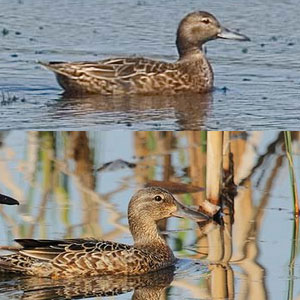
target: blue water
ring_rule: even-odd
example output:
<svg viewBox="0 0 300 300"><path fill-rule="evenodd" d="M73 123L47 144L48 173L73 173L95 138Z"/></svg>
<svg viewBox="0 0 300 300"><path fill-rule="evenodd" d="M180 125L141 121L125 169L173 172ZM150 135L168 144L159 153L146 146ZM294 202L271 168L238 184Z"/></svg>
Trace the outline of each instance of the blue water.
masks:
<svg viewBox="0 0 300 300"><path fill-rule="evenodd" d="M13 101L0 102L0 129L107 129L156 130L211 129L228 130L299 129L299 82L299 52L300 34L298 28L298 19L300 8L297 0L283 1L276 0L258 1L196 1L131 1L61 0L55 4L49 0L1 0L0 23L0 91L4 93L4 99ZM52 73L38 66L37 61L62 60L69 61L94 60L115 56L141 55L162 60L172 61L176 60L175 34L178 23L185 14L195 10L206 10L216 15L222 24L228 28L237 29L251 38L251 42L226 41L222 40L209 42L206 47L208 57L214 67L216 91L209 97L187 97L147 98L141 97L62 99L61 91Z"/></svg>
<svg viewBox="0 0 300 300"><path fill-rule="evenodd" d="M150 179L161 180L171 170L170 180L174 182L190 182L197 185L198 178L193 178L187 170L195 163L191 157L204 149L202 145L190 142L191 132L172 132L172 147L168 151L164 137L156 133L141 133L126 131L75 133L46 133L11 131L0 135L0 192L20 200L20 206L0 206L0 245L13 245L13 238L43 238L48 239L84 237L92 237L132 244L132 238L128 230L127 215L128 202L133 193ZM282 144L278 142L276 147L269 147L277 139L278 133L269 131L248 133L247 141L244 145L241 137L234 140L244 146L243 154L237 160L235 179L237 183L249 174L260 158L265 157L245 186L239 187L237 196L234 201L235 211L232 232L228 230L224 236L231 238L232 254L230 262L207 262L205 254L209 250L214 253L214 242L206 243L206 236L213 228L200 229L193 221L174 218L169 218L167 226L168 242L180 260L177 264L175 278L168 291L168 299L211 299L213 294L226 280L218 276L217 268L226 268L228 272L228 286L233 288L233 292L236 298L242 298L247 295L252 299L287 299L288 283L291 279L294 283L294 298L299 297L300 291L299 250L296 254L294 279L289 276L289 263L293 241L293 205L287 161L282 155ZM13 299L30 289L26 284L19 284L18 289L12 287L18 284L18 279L4 277L0 279L0 299ZM138 168L98 172L94 171L103 164L121 158L127 161L137 163ZM294 140L293 146L296 177L300 176L299 138ZM186 195L175 195L181 201L196 199L197 194ZM78 143L79 134L87 138L87 143ZM42 285L43 281L34 279L31 285L35 286ZM122 295L117 299L130 299L132 293ZM95 180L95 187L89 184ZM89 154L81 149L89 149ZM169 159L170 169L166 168Z"/></svg>

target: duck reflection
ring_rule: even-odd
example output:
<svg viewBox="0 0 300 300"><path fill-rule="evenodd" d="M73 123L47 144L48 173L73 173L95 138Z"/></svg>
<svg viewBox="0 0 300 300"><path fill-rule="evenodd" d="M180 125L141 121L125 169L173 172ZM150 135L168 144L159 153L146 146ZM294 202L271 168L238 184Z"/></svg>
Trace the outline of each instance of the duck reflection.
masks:
<svg viewBox="0 0 300 300"><path fill-rule="evenodd" d="M112 276L110 275L98 277L82 277L66 279L36 278L10 277L0 278L0 295L7 297L13 292L14 298L23 299L45 300L48 299L80 299L84 298L114 296L134 291L131 299L138 300L158 300L164 297L165 291L172 281L174 276L174 267L170 267L157 272L153 272L140 276ZM3 294L1 291L6 291ZM15 293L17 289L19 292Z"/></svg>
<svg viewBox="0 0 300 300"><path fill-rule="evenodd" d="M136 129L146 128L150 125L154 128L164 128L180 130L190 130L203 128L205 124L206 116L209 112L213 97L212 93L204 94L190 94L166 96L167 95L142 96L135 95L113 96L106 96L92 95L77 97L71 96L67 94L62 95L62 100L54 104L53 109L58 116L72 115L73 114L80 118L91 117L93 118L83 122L89 124L99 124L109 126L117 124L121 127L122 125Z"/></svg>

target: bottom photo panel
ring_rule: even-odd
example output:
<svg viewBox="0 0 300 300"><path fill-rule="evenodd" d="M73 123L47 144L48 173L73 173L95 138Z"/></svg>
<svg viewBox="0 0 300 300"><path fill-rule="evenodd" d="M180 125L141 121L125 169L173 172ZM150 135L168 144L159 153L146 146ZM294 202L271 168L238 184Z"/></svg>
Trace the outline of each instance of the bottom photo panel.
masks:
<svg viewBox="0 0 300 300"><path fill-rule="evenodd" d="M157 299L300 299L299 214L300 162L300 132L260 131L256 132L198 131L87 131L73 132L1 131L0 139L0 299L79 299L90 298L159 300Z"/></svg>

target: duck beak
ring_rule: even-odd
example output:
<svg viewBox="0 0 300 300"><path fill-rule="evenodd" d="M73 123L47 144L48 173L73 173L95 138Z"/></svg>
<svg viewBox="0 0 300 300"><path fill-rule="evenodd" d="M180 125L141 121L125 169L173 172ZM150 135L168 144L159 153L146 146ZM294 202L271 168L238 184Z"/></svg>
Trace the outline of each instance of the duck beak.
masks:
<svg viewBox="0 0 300 300"><path fill-rule="evenodd" d="M0 202L1 204L14 205L19 205L19 202L16 200L10 197L6 196L2 194L0 194Z"/></svg>
<svg viewBox="0 0 300 300"><path fill-rule="evenodd" d="M220 31L217 35L217 38L228 39L243 41L251 41L249 40L251 39L244 35L230 30L224 27L222 27L221 26Z"/></svg>
<svg viewBox="0 0 300 300"><path fill-rule="evenodd" d="M190 208L181 203L176 200L175 202L177 207L177 210L171 214L173 215L171 216L183 218L188 218L193 220L197 222L202 222L210 219L212 218L208 216L203 213Z"/></svg>

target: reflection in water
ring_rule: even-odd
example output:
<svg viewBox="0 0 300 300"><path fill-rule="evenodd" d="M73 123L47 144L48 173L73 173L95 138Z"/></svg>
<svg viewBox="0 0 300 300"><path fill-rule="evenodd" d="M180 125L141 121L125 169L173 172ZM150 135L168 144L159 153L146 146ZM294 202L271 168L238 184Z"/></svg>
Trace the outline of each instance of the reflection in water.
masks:
<svg viewBox="0 0 300 300"><path fill-rule="evenodd" d="M119 124L122 126L132 127L136 130L151 127L155 129L173 128L175 130L199 129L205 126L206 115L209 113L213 97L212 93L204 94L188 94L168 96L161 95L157 96L87 96L77 98L64 95L59 103L56 103L54 108L60 110L59 115L62 111L70 117L75 114L79 118L83 117L82 114L89 115L92 119L91 124L99 124L109 126ZM63 117L58 115L57 117Z"/></svg>
<svg viewBox="0 0 300 300"><path fill-rule="evenodd" d="M234 7L226 1L201 1L197 0L183 1L156 1L137 0L83 1L73 0L63 1L63 9L54 9L53 0L1 0L0 90L20 98L17 102L1 106L0 128L43 129L49 128L55 130L93 128L103 125L102 129L115 126L125 129L128 122L133 124L132 129L150 130L160 122L160 129L173 130L178 129L184 120L190 124L189 128L200 129L205 125L209 128L229 129L245 128L254 129L299 128L299 45L300 31L294 29L298 27L299 7L299 0L275 1L276 5L269 5L274 2L257 0L249 1L244 0ZM53 76L38 66L35 61L66 60L71 61L100 60L105 57L138 55L160 60L174 61L177 55L174 45L176 28L183 15L190 11L199 9L213 12L225 24L230 24L253 37L253 42L240 45L224 42L210 42L207 46L209 59L212 63L216 77L216 87L223 88L229 92L216 94L213 105L209 109L209 116L203 124L200 118L191 117L198 123L193 124L187 114L177 119L173 113L179 109L168 108L170 113L161 107L157 112L139 110L140 114L147 114L147 118L138 117L148 123L141 124L132 120L133 113L126 117L126 106L105 116L100 112L93 113L88 105L76 105L72 108L58 101L60 91Z"/></svg>
<svg viewBox="0 0 300 300"><path fill-rule="evenodd" d="M73 299L104 296L114 296L134 291L132 299L139 300L160 300L163 295L165 290L173 280L174 272L174 268L168 268L157 272L150 273L142 276L112 276L90 277L82 277L66 279L58 279L25 277L6 278L0 282L0 293L3 293L3 296L8 296L16 293L16 289L23 292L16 294L16 299L33 299L37 300L56 299Z"/></svg>
<svg viewBox="0 0 300 300"><path fill-rule="evenodd" d="M50 238L89 237L132 243L126 222L128 203L121 199L129 199L134 190L151 182L164 184L181 193L175 197L189 205L200 205L205 201L206 165L206 132L119 132L65 132L61 133L11 132L2 137L0 152L0 192L19 200L20 206L0 206L1 245L7 244L14 238ZM282 134L278 132L253 132L249 133L232 133L229 143L233 161L234 175L232 186L237 185L237 194L232 202L223 207L224 226L212 222L198 226L186 220L170 220L162 222L160 226L177 257L187 258L184 266L182 260L178 262L174 280L166 274L153 276L160 279L159 284L153 283L154 290L159 290L163 297L170 299L225 299L230 298L253 299L282 298L291 295L298 296L300 292L299 254L295 251L299 224L293 221L291 192L286 159L284 154ZM101 294L106 283L100 283L101 278L90 278L88 283L83 279L69 284L40 279L41 285L26 278L2 278L0 282L0 294L15 297L25 292L29 295L63 295L67 288L78 291L78 298L88 295L79 291L79 286L91 285L93 290ZM119 168L106 172L96 172L99 166L118 159L136 163L136 168ZM299 179L300 135L296 132L292 135L296 174ZM133 283L128 289L134 289L133 279L122 278L119 290L127 290L122 280ZM291 263L294 273L289 271L289 260L291 256ZM234 217L230 217L231 204L234 209ZM121 299L128 299L128 295L120 295ZM167 296L164 289L169 285Z"/></svg>

